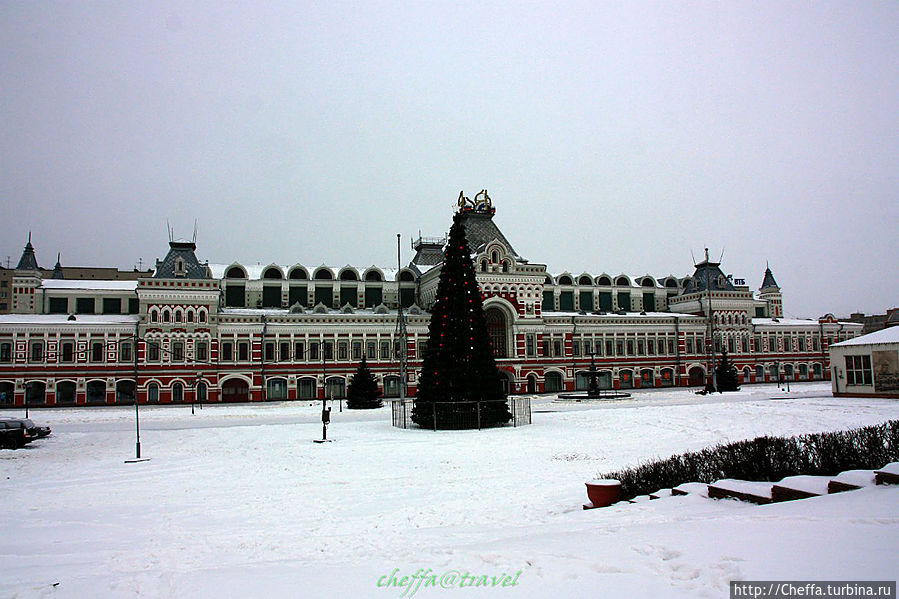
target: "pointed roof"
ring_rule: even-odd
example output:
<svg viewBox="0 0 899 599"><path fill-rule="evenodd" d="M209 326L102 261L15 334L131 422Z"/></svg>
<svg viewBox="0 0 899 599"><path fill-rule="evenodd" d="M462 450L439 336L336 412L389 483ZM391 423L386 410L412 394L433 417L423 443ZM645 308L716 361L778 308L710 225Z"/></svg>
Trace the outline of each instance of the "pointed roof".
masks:
<svg viewBox="0 0 899 599"><path fill-rule="evenodd" d="M695 271L684 287L683 294L686 294L709 290L714 291L734 291L735 288L730 278L726 276L720 268L720 263L711 262L708 257L708 250L706 250L706 259L695 265Z"/></svg>
<svg viewBox="0 0 899 599"><path fill-rule="evenodd" d="M57 261L55 265L53 272L51 276L52 279L65 279L65 278L60 261L60 255L58 252Z"/></svg>
<svg viewBox="0 0 899 599"><path fill-rule="evenodd" d="M170 241L170 249L164 260L156 262L156 270L152 278L175 278L198 279L209 279L210 275L207 265L201 265L195 255L196 246L195 242L184 240Z"/></svg>
<svg viewBox="0 0 899 599"><path fill-rule="evenodd" d="M39 271L39 268L31 241L31 233L29 233L28 241L18 264L15 270L28 270Z"/></svg>
<svg viewBox="0 0 899 599"><path fill-rule="evenodd" d="M472 205L470 201L460 194L460 212L462 223L469 246L472 252L482 252L489 243L495 240L503 244L511 255L519 262L527 262L514 249L493 221L495 211L484 189L476 198L477 202Z"/></svg>
<svg viewBox="0 0 899 599"><path fill-rule="evenodd" d="M772 272L768 266L766 269L763 281L761 285L760 290L771 288L775 288L780 289L774 278Z"/></svg>

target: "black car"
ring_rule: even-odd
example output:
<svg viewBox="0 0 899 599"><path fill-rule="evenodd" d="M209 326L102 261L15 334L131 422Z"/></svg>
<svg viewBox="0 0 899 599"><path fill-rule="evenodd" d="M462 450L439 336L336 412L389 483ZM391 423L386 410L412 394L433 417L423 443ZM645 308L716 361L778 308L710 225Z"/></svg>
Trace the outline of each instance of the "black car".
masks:
<svg viewBox="0 0 899 599"><path fill-rule="evenodd" d="M51 431L49 427L44 426L38 427L31 419L0 418L0 448L18 449L36 439L49 435Z"/></svg>

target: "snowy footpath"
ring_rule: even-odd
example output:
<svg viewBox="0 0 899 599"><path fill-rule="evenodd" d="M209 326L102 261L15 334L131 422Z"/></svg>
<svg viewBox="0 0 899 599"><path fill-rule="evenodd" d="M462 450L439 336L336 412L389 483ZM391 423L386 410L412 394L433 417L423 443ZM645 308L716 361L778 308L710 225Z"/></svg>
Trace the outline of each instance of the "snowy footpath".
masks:
<svg viewBox="0 0 899 599"><path fill-rule="evenodd" d="M585 482L613 469L714 444L765 435L787 435L852 428L899 418L896 400L833 398L827 383L794 384L787 394L772 386L750 386L738 393L701 397L682 390L637 391L632 399L574 402L535 397L532 426L478 431L438 432L392 428L389 408L352 412L334 405L328 444L312 443L321 436L320 403L207 406L192 415L190 406L140 408L143 463L124 463L135 454L134 407L32 410L32 420L53 427L53 435L19 450L0 450L0 597L407 597L461 599L476 597L728 597L730 580L895 580L899 574L899 487L882 487L765 506L688 495L585 511ZM0 416L22 416L22 410L4 409Z"/></svg>

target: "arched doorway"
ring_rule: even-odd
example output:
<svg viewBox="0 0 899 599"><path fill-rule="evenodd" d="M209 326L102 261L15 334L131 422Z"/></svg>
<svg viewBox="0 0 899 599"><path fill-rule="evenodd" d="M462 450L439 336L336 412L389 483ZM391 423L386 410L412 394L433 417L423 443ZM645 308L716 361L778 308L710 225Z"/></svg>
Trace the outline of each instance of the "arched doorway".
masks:
<svg viewBox="0 0 899 599"><path fill-rule="evenodd" d="M346 383L344 378L340 377L329 377L326 382L326 397L330 399L340 399L346 397Z"/></svg>
<svg viewBox="0 0 899 599"><path fill-rule="evenodd" d="M222 389L222 402L244 402L249 401L249 386L247 382L242 379L237 378L233 378L224 382Z"/></svg>
<svg viewBox="0 0 899 599"><path fill-rule="evenodd" d="M662 369L660 372L660 378L661 386L674 386L674 373L673 369Z"/></svg>
<svg viewBox="0 0 899 599"><path fill-rule="evenodd" d="M499 372L500 376L500 380L502 387L504 395L509 395L511 391L512 386L513 374L507 371L501 370Z"/></svg>
<svg viewBox="0 0 899 599"><path fill-rule="evenodd" d="M619 387L623 389L629 389L634 388L633 373L630 369L624 369L619 371Z"/></svg>
<svg viewBox="0 0 899 599"><path fill-rule="evenodd" d="M74 404L76 400L76 384L72 381L59 381L56 385L56 404Z"/></svg>
<svg viewBox="0 0 899 599"><path fill-rule="evenodd" d="M116 382L116 403L131 403L134 401L135 393L135 386L133 380L120 380Z"/></svg>
<svg viewBox="0 0 899 599"><path fill-rule="evenodd" d="M383 377L383 397L400 397L400 386L401 380L400 376L391 375Z"/></svg>
<svg viewBox="0 0 899 599"><path fill-rule="evenodd" d="M26 384L25 389L25 400L28 405L42 405L46 402L45 397L46 386L44 382L38 381L33 381Z"/></svg>
<svg viewBox="0 0 899 599"><path fill-rule="evenodd" d="M547 372L545 375L544 390L546 393L562 391L562 377L560 373L556 372Z"/></svg>
<svg viewBox="0 0 899 599"><path fill-rule="evenodd" d="M271 400L287 400L287 381L283 378L272 378L267 381L266 399Z"/></svg>
<svg viewBox="0 0 899 599"><path fill-rule="evenodd" d="M532 374L527 377L527 393L537 393L537 379L536 375Z"/></svg>
<svg viewBox="0 0 899 599"><path fill-rule="evenodd" d="M88 382L86 388L86 401L89 403L105 403L106 399L106 385L105 381L92 380Z"/></svg>
<svg viewBox="0 0 899 599"><path fill-rule="evenodd" d="M9 382L0 382L0 406L9 406L13 405L14 401L14 392L15 388L13 383Z"/></svg>
<svg viewBox="0 0 899 599"><path fill-rule="evenodd" d="M693 366L689 371L689 386L701 386L705 385L705 372L702 367L698 366Z"/></svg>
<svg viewBox="0 0 899 599"><path fill-rule="evenodd" d="M504 358L508 357L507 348L507 324L505 315L503 311L495 307L490 307L485 312L488 333L493 349L494 357L499 358Z"/></svg>

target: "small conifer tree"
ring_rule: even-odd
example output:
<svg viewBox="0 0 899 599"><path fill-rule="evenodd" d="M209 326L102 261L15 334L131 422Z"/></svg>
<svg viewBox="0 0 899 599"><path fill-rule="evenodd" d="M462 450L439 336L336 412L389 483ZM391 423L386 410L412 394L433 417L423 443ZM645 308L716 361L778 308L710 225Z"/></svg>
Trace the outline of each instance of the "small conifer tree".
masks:
<svg viewBox="0 0 899 599"><path fill-rule="evenodd" d="M380 398L381 392L378 388L377 382L367 364L364 355L362 360L350 382L347 391L347 407L350 409L369 409L378 408L382 406Z"/></svg>
<svg viewBox="0 0 899 599"><path fill-rule="evenodd" d="M739 390L739 381L737 371L733 363L729 360L726 352L723 352L721 359L715 370L716 376L717 388L719 392L735 391Z"/></svg>

